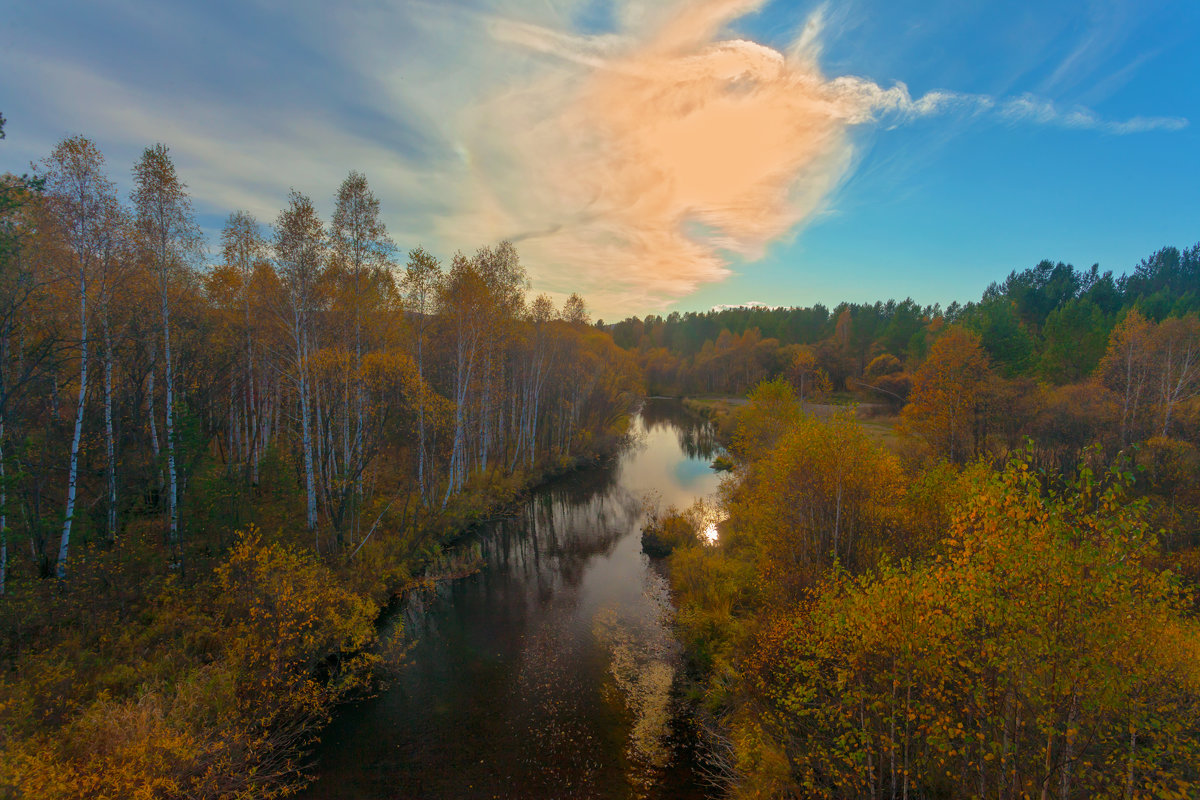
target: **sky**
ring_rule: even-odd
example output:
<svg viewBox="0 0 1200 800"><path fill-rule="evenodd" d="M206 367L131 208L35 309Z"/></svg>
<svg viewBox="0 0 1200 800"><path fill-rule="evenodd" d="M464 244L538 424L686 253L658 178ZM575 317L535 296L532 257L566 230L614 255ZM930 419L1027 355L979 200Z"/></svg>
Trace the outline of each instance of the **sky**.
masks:
<svg viewBox="0 0 1200 800"><path fill-rule="evenodd" d="M0 171L25 172L63 137L79 133L96 141L118 186L127 193L131 166L148 144L166 143L190 192L214 259L221 224L232 210L247 209L266 227L275 219L291 188L307 193L328 219L337 186L352 168L366 173L401 253L420 245L444 259L506 238L516 243L535 292L583 294L594 315L607 319L736 304L803 305L911 298L923 304L977 299L988 283L1047 259L1122 273L1163 245L1189 246L1200 240L1200 4L1192 0L965 0L802 2L779 0L354 0L219 0L185 3L167 0L7 3L0 28L0 111L8 120L0 151Z"/></svg>

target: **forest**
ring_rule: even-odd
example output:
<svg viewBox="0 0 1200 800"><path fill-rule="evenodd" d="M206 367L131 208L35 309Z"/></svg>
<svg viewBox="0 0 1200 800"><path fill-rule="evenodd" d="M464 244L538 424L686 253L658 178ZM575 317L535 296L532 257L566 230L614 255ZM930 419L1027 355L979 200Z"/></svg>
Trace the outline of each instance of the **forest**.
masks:
<svg viewBox="0 0 1200 800"><path fill-rule="evenodd" d="M560 309L545 295L532 296L517 252L508 242L454 255L447 265L420 248L398 254L366 178L353 170L335 192L332 217L322 220L309 196L293 190L275 219L264 224L243 210L229 213L216 252L207 254L186 185L164 144L147 147L132 168L130 196L121 197L94 142L76 135L63 140L27 175L0 178L0 797L257 798L286 794L302 782L308 748L339 702L362 694L403 660L402 647L379 647L375 622L389 601L418 585L474 569L470 555L447 549L456 536L548 477L609 454L619 445L642 389L636 361L589 321L583 299L573 295Z"/></svg>
<svg viewBox="0 0 1200 800"><path fill-rule="evenodd" d="M922 307L910 299L869 304L843 303L831 310L820 304L804 308L743 308L627 319L610 327L618 345L637 352L652 394L743 394L763 380L790 373L805 396L810 384L825 392L845 390L861 394L864 401L901 407L907 399L913 371L926 359L933 341L944 327L957 325L977 335L994 371L1005 379L1059 386L1080 382L1093 374L1103 358L1113 329L1134 309L1151 324L1200 312L1200 245L1187 248L1163 247L1118 277L1096 265L1087 270L1045 260L988 287L978 302Z"/></svg>
<svg viewBox="0 0 1200 800"><path fill-rule="evenodd" d="M1163 248L1122 278L1045 262L988 288L980 303L918 310L911 302L809 309L750 309L619 323L614 336L640 356L652 391L739 392L750 386L749 403L691 403L715 415L733 468L715 501L659 512L650 531L668 558L679 629L691 661L688 685L710 753L710 783L731 797L922 798L1186 798L1200 792L1200 626L1196 617L1200 567L1200 249ZM869 424L882 414L890 433L881 437Z"/></svg>

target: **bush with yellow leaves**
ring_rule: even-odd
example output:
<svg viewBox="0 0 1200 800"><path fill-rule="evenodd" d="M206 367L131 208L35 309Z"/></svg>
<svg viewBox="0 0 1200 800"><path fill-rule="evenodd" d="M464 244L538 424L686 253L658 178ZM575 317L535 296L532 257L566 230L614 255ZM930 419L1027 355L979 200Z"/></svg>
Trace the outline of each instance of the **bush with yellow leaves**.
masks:
<svg viewBox="0 0 1200 800"><path fill-rule="evenodd" d="M187 607L197 596L166 589L156 612L160 619L173 619L180 633L155 654L153 665L142 664L143 681L117 696L104 687L60 725L7 726L0 730L0 798L262 798L283 795L299 781L302 761L314 735L339 701L369 688L379 656L374 653L376 604L350 591L312 552L265 541L252 529L242 536L216 570L216 589L206 615ZM10 720L27 718L46 682L33 676L0 685L10 693L0 715ZM46 652L38 661L64 685L75 679L70 653Z"/></svg>

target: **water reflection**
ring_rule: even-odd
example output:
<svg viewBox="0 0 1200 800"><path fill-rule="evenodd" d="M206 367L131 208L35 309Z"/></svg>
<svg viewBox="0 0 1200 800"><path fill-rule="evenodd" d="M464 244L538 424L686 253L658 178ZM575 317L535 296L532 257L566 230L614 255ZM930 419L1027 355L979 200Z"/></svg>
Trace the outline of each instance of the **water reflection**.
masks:
<svg viewBox="0 0 1200 800"><path fill-rule="evenodd" d="M710 430L683 414L677 404L650 402L638 423L639 440L612 467L581 472L540 491L512 517L486 526L475 535L487 567L472 578L439 585L433 594L412 598L402 613L404 633L417 641L406 668L384 694L342 713L327 732L319 755L319 778L303 798L566 798L699 797L703 795L670 733L674 708L669 691L678 662L677 647L670 635L666 584L639 549L644 497L650 491L681 507L716 488L718 478L708 469Z"/></svg>
<svg viewBox="0 0 1200 800"><path fill-rule="evenodd" d="M661 769L669 765L672 758L670 735L672 719L677 710L672 693L676 675L681 665L681 647L671 634L670 624L673 611L666 578L652 572L647 578L645 595L649 608L639 609L643 614L630 614L630 610L614 605L601 609L594 618L594 630L598 640L609 656L609 679L605 690L627 715L629 729L626 751L632 766L631 774L644 790L652 788Z"/></svg>
<svg viewBox="0 0 1200 800"><path fill-rule="evenodd" d="M680 450L690 459L698 459L710 461L718 454L719 447L714 426L707 420L683 410L680 404L675 401L648 401L641 414L643 425L647 431L652 432L659 428L667 428L677 437Z"/></svg>

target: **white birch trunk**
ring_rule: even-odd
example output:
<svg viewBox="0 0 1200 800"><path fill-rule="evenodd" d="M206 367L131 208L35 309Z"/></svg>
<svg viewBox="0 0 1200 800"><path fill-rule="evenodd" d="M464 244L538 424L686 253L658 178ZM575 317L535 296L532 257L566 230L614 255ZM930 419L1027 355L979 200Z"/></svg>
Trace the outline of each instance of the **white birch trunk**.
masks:
<svg viewBox="0 0 1200 800"><path fill-rule="evenodd" d="M107 537L109 542L115 541L117 524L117 492L115 446L112 407L113 388L112 383L113 360L112 353L112 345L107 312L106 310L102 320L105 351L104 374L105 431L107 464L106 472L108 495L107 524Z"/></svg>
<svg viewBox="0 0 1200 800"><path fill-rule="evenodd" d="M155 387L156 359L152 354L152 360L148 378L148 408L150 435L152 452L159 496L161 497L165 490L165 485L161 465L161 452L157 427L156 414Z"/></svg>
<svg viewBox="0 0 1200 800"><path fill-rule="evenodd" d="M298 314L296 324L296 344L298 357L301 410L302 442L306 479L306 522L310 531L315 531L317 525L315 477L314 473L312 440L309 415L309 390L307 376L307 349Z"/></svg>
<svg viewBox="0 0 1200 800"><path fill-rule="evenodd" d="M0 596L5 595L8 557L7 526L7 488L3 446L5 427L5 423L0 420Z"/></svg>
<svg viewBox="0 0 1200 800"><path fill-rule="evenodd" d="M347 379L344 383L343 390L343 407L341 415L342 439L342 462L341 473L347 478L351 475L354 467L354 449L352 445L351 428L351 386L352 378L348 374ZM332 424L332 397L330 413ZM333 449L331 436L331 450Z"/></svg>
<svg viewBox="0 0 1200 800"><path fill-rule="evenodd" d="M356 497L360 503L363 495L364 449L364 384L362 372L362 353L360 324L356 319L356 347L355 362L356 402L356 423L353 468L355 472L355 493ZM355 512L357 515L357 503Z"/></svg>
<svg viewBox="0 0 1200 800"><path fill-rule="evenodd" d="M256 380L250 310L249 297L247 288L247 300L245 306L245 317L247 348L246 415L250 441L248 447L251 460L251 484L257 484L259 480L259 461L261 449L263 445L259 409L259 388Z"/></svg>
<svg viewBox="0 0 1200 800"><path fill-rule="evenodd" d="M421 497L423 501L427 496L425 469L426 445L425 416L425 385L423 371L423 354L422 350L423 330L417 337L417 362L419 382L418 417L418 483Z"/></svg>
<svg viewBox="0 0 1200 800"><path fill-rule="evenodd" d="M234 470L235 464L242 460L242 454L244 450L241 446L242 439L240 435L236 407L236 390L232 380L229 385L228 404L228 411L226 425L226 474L231 475Z"/></svg>
<svg viewBox="0 0 1200 800"><path fill-rule="evenodd" d="M172 545L178 545L178 507L177 474L175 456L174 420L173 407L173 369L170 331L169 308L167 295L166 278L164 269L161 291L161 309L163 325L165 372L165 409L169 505L169 537Z"/></svg>
<svg viewBox="0 0 1200 800"><path fill-rule="evenodd" d="M3 447L6 425L6 420L0 416L0 597L5 594L8 557L7 526L7 486ZM3 339L0 343L0 402L5 402L3 407L7 408L7 374L5 370L8 364L10 332L8 324L5 324Z"/></svg>
<svg viewBox="0 0 1200 800"><path fill-rule="evenodd" d="M79 287L80 297L81 341L81 366L78 402L69 461L67 498L64 521L55 573L59 579L65 579L67 562L76 496L78 469L78 458L80 446L86 397L88 368L87 348L88 342L86 279L81 276Z"/></svg>
<svg viewBox="0 0 1200 800"><path fill-rule="evenodd" d="M468 391L472 377L476 351L475 336L471 337L470 346L465 340L464 334L460 333L457 348L455 430L451 459L449 484L442 504L444 508L452 492L465 486L466 469L465 415Z"/></svg>

